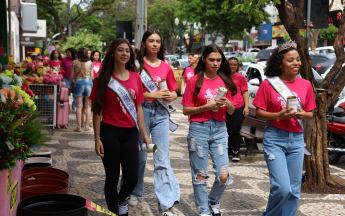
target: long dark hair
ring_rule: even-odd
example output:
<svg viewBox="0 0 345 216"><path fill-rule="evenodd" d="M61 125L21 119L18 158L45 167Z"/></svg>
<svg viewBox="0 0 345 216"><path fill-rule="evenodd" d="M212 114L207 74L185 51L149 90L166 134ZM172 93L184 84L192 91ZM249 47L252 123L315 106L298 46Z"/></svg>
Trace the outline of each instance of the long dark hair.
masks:
<svg viewBox="0 0 345 216"><path fill-rule="evenodd" d="M295 50L297 51L297 49L293 47L280 51L282 52L278 52L279 47L278 47L274 49L271 55L267 61L267 65L265 69L265 76L268 77L280 76L281 72L281 71L280 67L283 61L284 57L285 54L290 51Z"/></svg>
<svg viewBox="0 0 345 216"><path fill-rule="evenodd" d="M85 48L79 48L78 55L77 53L78 59L78 60L82 62L85 62L89 61L88 54L88 50Z"/></svg>
<svg viewBox="0 0 345 216"><path fill-rule="evenodd" d="M231 92L232 95L235 95L237 92L237 88L231 77L231 71L229 65L229 64L220 48L216 45L215 44L211 44L207 46L206 45L205 49L202 54L201 58L202 58L206 59L209 54L213 52L221 54L222 58L220 67L217 73L224 82L226 86ZM205 63L204 63L201 59L195 69L195 74L198 74L198 78L196 84L196 90L193 95L198 95L202 86L204 79L204 73L206 69Z"/></svg>
<svg viewBox="0 0 345 216"><path fill-rule="evenodd" d="M91 62L93 62L94 61L93 56L95 53L99 53L99 60L97 61L101 62L101 54L98 50L94 50L91 54Z"/></svg>
<svg viewBox="0 0 345 216"><path fill-rule="evenodd" d="M130 71L137 72L137 69L135 65L135 56L133 50L129 47L131 46L126 39L121 38L117 38L119 39L116 39L111 43L100 68L98 78L97 76L98 82L98 87L96 93L96 100L93 104L92 109L93 112L100 115L100 114L102 110L102 105L108 84L113 73L114 69L114 56L113 56L115 51L118 46L124 43L127 44L130 49L130 57L129 61L125 64L125 68Z"/></svg>
<svg viewBox="0 0 345 216"><path fill-rule="evenodd" d="M240 64L239 60L235 57L231 57L228 59L229 67L230 65L230 60L236 60L237 62L237 70L235 71L239 71ZM230 71L231 73L231 70Z"/></svg>
<svg viewBox="0 0 345 216"><path fill-rule="evenodd" d="M75 52L73 48L70 48L66 49L66 53L67 53L67 51L70 51L72 55L72 61L76 60L75 59ZM68 54L66 54L66 55L67 55ZM67 59L67 56L66 57Z"/></svg>
<svg viewBox="0 0 345 216"><path fill-rule="evenodd" d="M142 38L140 49L137 55L137 59L140 65L139 70L139 72L140 74L143 69L146 69L144 65L144 57L146 54L146 48L141 44L146 43L147 38L149 37L153 34L157 34L160 36L161 40L161 45L160 49L157 54L157 58L163 61L164 61L164 49L161 35L157 30L153 29L148 29L144 34Z"/></svg>
<svg viewBox="0 0 345 216"><path fill-rule="evenodd" d="M57 50L53 50L50 55L50 60L54 60L54 52L58 52L59 56L58 59L61 60L62 60L61 53Z"/></svg>

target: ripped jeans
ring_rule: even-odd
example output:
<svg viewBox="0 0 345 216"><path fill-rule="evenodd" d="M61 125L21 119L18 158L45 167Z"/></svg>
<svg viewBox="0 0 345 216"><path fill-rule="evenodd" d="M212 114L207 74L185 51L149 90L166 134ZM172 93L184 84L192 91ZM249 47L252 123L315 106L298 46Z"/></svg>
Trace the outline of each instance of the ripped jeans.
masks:
<svg viewBox="0 0 345 216"><path fill-rule="evenodd" d="M189 133L187 137L190 163L192 176L192 180L194 191L194 195L196 207L200 210L200 214L210 214L208 205L208 201L213 202L218 202L222 195L229 181L232 178L228 170L229 169L228 146L228 137L226 125L226 122L217 121L211 118L210 120L203 122L190 122ZM213 164L213 171L216 177L209 195L208 196L206 182L209 178L207 169L208 163L208 153L210 153ZM198 179L201 177L205 179Z"/></svg>
<svg viewBox="0 0 345 216"><path fill-rule="evenodd" d="M269 170L270 184L270 191L267 206L265 212L260 215L263 216L296 216L300 196L300 192L302 175L302 170L304 155L304 137L302 132L291 132L277 128L268 122L264 130L263 144L264 156Z"/></svg>

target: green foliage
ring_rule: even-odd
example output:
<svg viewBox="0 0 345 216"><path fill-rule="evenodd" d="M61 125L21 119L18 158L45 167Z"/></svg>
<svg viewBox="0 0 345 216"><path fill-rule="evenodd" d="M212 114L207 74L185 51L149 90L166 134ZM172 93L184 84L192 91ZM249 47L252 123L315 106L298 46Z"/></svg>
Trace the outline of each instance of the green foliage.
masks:
<svg viewBox="0 0 345 216"><path fill-rule="evenodd" d="M255 56L254 55L250 55L252 56L249 56L245 58L241 56L237 57L240 62L251 62L255 60Z"/></svg>
<svg viewBox="0 0 345 216"><path fill-rule="evenodd" d="M95 50L99 50L101 53L102 47L100 37L99 35L95 34L90 34L83 32L79 32L79 33L72 37L68 39L66 43L62 44L62 50L66 50L68 48L72 48L76 50L77 52L79 49L80 48L86 48L92 51Z"/></svg>
<svg viewBox="0 0 345 216"><path fill-rule="evenodd" d="M41 146L46 145L43 143L47 142L50 138L49 138L47 133L42 133L42 131L45 127L43 124L36 121L34 121L40 113L41 111L39 112L35 111L31 117L25 122L21 130L22 132L22 138L25 142L25 143L30 149L34 146Z"/></svg>
<svg viewBox="0 0 345 216"><path fill-rule="evenodd" d="M291 35L287 34L283 36L283 38L285 42L290 41L290 36ZM305 30L299 30L299 32L302 37L306 37L306 33ZM313 29L312 31L314 31Z"/></svg>
<svg viewBox="0 0 345 216"><path fill-rule="evenodd" d="M338 28L332 24L333 25L331 25L326 29L322 29L319 35L319 40L335 40L336 37L338 32Z"/></svg>
<svg viewBox="0 0 345 216"><path fill-rule="evenodd" d="M44 51L44 55L47 56L48 56L49 52L48 54L48 49L45 49Z"/></svg>

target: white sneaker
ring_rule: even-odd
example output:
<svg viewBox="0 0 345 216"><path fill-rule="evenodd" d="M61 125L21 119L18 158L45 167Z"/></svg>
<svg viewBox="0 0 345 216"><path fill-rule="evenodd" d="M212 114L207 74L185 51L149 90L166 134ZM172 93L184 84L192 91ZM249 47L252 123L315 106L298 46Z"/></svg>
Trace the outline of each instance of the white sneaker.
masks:
<svg viewBox="0 0 345 216"><path fill-rule="evenodd" d="M162 212L162 216L176 216L176 214L175 214L169 209L167 210L166 210Z"/></svg>
<svg viewBox="0 0 345 216"><path fill-rule="evenodd" d="M128 216L128 204L126 200L123 202L119 202L118 207L119 212L119 216Z"/></svg>
<svg viewBox="0 0 345 216"><path fill-rule="evenodd" d="M214 202L209 202L209 206L212 216L222 216L222 214L220 212L220 204L221 203L217 202L212 203Z"/></svg>
<svg viewBox="0 0 345 216"><path fill-rule="evenodd" d="M136 206L138 203L138 197L134 195L131 194L129 197L128 202L128 204L132 206Z"/></svg>

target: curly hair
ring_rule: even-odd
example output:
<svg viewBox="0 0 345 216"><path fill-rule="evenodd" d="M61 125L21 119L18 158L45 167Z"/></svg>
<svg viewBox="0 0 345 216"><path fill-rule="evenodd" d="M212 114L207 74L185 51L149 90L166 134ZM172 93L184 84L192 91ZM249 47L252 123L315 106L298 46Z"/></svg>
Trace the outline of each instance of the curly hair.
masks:
<svg viewBox="0 0 345 216"><path fill-rule="evenodd" d="M280 52L278 52L279 47L274 49L271 55L267 61L267 65L265 69L265 76L268 77L280 76L281 72L280 65L281 65L284 58L284 54L285 54L290 51L295 50L297 51L297 49L292 47L284 50Z"/></svg>

